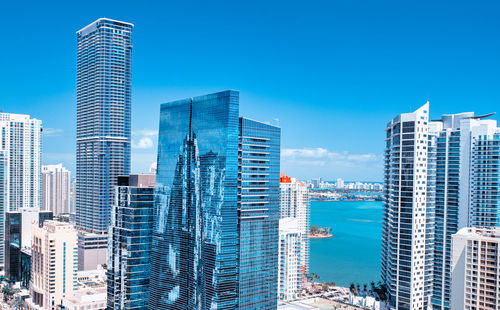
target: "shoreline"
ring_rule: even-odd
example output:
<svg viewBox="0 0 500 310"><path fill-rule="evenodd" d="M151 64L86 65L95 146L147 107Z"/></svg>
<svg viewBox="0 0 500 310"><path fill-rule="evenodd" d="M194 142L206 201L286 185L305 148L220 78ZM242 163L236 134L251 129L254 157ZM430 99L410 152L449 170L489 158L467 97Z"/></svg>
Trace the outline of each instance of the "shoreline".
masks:
<svg viewBox="0 0 500 310"><path fill-rule="evenodd" d="M324 235L318 234L309 234L309 238L312 239L318 239L333 238L333 235L331 234Z"/></svg>

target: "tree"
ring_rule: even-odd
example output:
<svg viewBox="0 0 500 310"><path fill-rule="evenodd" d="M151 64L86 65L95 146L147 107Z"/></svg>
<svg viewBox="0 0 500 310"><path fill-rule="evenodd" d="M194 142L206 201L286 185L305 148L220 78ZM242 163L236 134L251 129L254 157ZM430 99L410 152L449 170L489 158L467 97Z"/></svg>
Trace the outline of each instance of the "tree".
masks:
<svg viewBox="0 0 500 310"><path fill-rule="evenodd" d="M4 284L1 291L4 296L4 301L10 301L14 295L20 291L19 289L15 289L10 287L11 286L5 285Z"/></svg>

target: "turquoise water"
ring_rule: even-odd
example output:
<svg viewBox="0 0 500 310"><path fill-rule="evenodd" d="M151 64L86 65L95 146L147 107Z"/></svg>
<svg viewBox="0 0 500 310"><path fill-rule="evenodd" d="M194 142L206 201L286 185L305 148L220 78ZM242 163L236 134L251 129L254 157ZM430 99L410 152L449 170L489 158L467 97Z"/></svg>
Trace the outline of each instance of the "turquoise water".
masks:
<svg viewBox="0 0 500 310"><path fill-rule="evenodd" d="M325 239L310 239L310 271L320 275L319 282L334 282L340 286L348 286L352 283L369 284L380 280L380 265L381 231L383 204L378 201L311 201L311 225L328 226L332 228L333 238Z"/></svg>

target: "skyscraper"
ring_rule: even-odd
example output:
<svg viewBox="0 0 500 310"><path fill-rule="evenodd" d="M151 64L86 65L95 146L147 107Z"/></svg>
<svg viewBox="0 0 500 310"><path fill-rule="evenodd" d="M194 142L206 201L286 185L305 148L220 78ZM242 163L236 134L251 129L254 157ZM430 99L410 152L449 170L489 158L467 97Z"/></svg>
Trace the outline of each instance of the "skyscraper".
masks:
<svg viewBox="0 0 500 310"><path fill-rule="evenodd" d="M148 305L150 270L151 238L153 223L153 210L155 175L132 175L118 177L118 184L116 188L115 201L113 206L109 234L107 272L107 303L108 309L147 309Z"/></svg>
<svg viewBox="0 0 500 310"><path fill-rule="evenodd" d="M432 267L426 259L432 251L432 239L427 232L429 220L432 216L430 207L428 203L428 176L427 169L428 161L429 133L428 118L429 104L427 103L412 113L401 114L387 124L384 179L384 206L382 240L382 279L388 290L390 306L397 309L425 309L429 303L428 297L432 288Z"/></svg>
<svg viewBox="0 0 500 310"><path fill-rule="evenodd" d="M41 193L42 201L41 206L42 210L52 211L53 215L56 216L63 213L69 213L70 207L70 191L71 189L70 184L71 176L70 172L61 165L63 164L58 164L56 165L52 165L42 166L41 185Z"/></svg>
<svg viewBox="0 0 500 310"><path fill-rule="evenodd" d="M279 154L279 128L253 121L243 119L239 120L239 91L225 91L217 93L168 103L161 105L156 194L151 258L150 309L276 309L277 264L274 258L266 258L274 247L277 258L278 232L277 228L278 210ZM268 244L271 248L267 250L258 242ZM275 228L269 227L275 222Z"/></svg>
<svg viewBox="0 0 500 310"><path fill-rule="evenodd" d="M219 93L172 102L161 106L159 137L157 181L151 263L150 309L236 309L238 305L237 285L238 281L238 223L237 200L238 156L238 122L239 94L233 90Z"/></svg>
<svg viewBox="0 0 500 310"><path fill-rule="evenodd" d="M499 178L494 166L498 167L498 146L495 151L494 134L498 131L495 120L487 119L489 115L477 116L472 112L443 115L441 119L434 120L430 123L431 131L437 136L436 159L435 219L433 284L432 301L434 309L450 309L451 287L451 255L452 235L462 228L468 226L495 226L499 224L498 217L500 210L499 196L495 194ZM496 215L490 216L486 210L490 210Z"/></svg>
<svg viewBox="0 0 500 310"><path fill-rule="evenodd" d="M238 282L239 288L239 309L277 309L277 288L278 282L277 269L278 261L279 209L280 145L280 128L260 122L240 117L239 134L238 172L239 250L239 277Z"/></svg>
<svg viewBox="0 0 500 310"><path fill-rule="evenodd" d="M40 208L40 180L41 158L41 140L42 122L36 119L32 119L29 115L0 113L0 185L1 189L0 196L0 272L4 269L4 243L5 220L4 216L6 212L18 210L22 208L29 208L37 210Z"/></svg>
<svg viewBox="0 0 500 310"><path fill-rule="evenodd" d="M498 194L500 156L500 131L495 120L487 119L492 115L476 115L472 112L444 115L439 119L428 122L428 104L413 113L402 114L389 123L387 131L387 143L385 169L385 203L382 250L382 278L388 288L392 304L402 309L420 309L419 299L412 298L423 296L425 306L429 299L434 309L450 310L451 296L452 235L462 228L470 226L499 226L500 198ZM422 289L411 281L420 275L425 282ZM422 127L412 132L410 128L416 123ZM417 217L425 211L425 220ZM408 291L412 297L407 304ZM426 230L420 228L425 221ZM422 269L426 271L424 275L418 273ZM420 202L425 203L426 208L421 207ZM418 253L425 253L423 257L418 257ZM423 242L425 252L421 252ZM419 192L425 190L425 196Z"/></svg>
<svg viewBox="0 0 500 310"><path fill-rule="evenodd" d="M279 270L278 275L279 279L278 284L278 298L281 300L294 300L300 297L302 280L303 275L301 265L301 251L303 239L301 230L299 230L298 219L288 217L279 220L279 253L278 257L279 263Z"/></svg>
<svg viewBox="0 0 500 310"><path fill-rule="evenodd" d="M76 225L82 232L79 236L79 268L95 268L94 264L105 263L106 258L107 236L111 207L114 197L114 186L119 175L128 175L130 170L131 80L132 24L104 18L100 18L77 32L78 47L77 62L77 148L76 153L77 163L76 182ZM90 262L85 261L92 258Z"/></svg>
<svg viewBox="0 0 500 310"><path fill-rule="evenodd" d="M301 272L301 278L299 282L303 282L309 271L309 243L310 217L309 190L305 183L299 181L284 174L280 174L280 218L294 218L298 220L293 223L297 224L302 239L300 248L301 252L299 261Z"/></svg>

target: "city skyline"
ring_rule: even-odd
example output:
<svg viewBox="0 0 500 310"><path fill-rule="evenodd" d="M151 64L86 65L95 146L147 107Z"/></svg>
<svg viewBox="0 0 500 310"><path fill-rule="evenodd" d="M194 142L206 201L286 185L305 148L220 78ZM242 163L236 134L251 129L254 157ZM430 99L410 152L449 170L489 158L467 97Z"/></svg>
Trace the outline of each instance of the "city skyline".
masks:
<svg viewBox="0 0 500 310"><path fill-rule="evenodd" d="M264 8L260 2L249 5L218 2L213 9L201 5L188 7L183 4L159 4L146 8L139 5L117 6L111 3L81 8L70 14L51 19L50 7L29 6L22 10L26 20L10 32L3 26L0 32L8 41L16 42L19 48L4 50L1 64L5 73L2 78L5 89L0 95L4 112L28 114L44 122L44 165L61 163L75 173L74 145L75 94L76 86L74 72L76 61L74 31L100 17L131 21L139 26L135 34L134 65L132 127L132 172L144 172L156 158L158 118L149 111L156 111L161 103L184 97L228 89L240 89L244 104L243 113L253 118L276 124L276 118L286 134L283 138L282 170L301 179L337 177L371 181L382 181L383 121L402 110L412 110L429 99L433 105L430 116L471 111L469 104L473 103L476 114L493 113L500 96L498 89L498 40L492 40L499 21L494 19L492 3L487 7L484 2L456 5L422 3L417 7L389 1L376 7L371 2L358 7L356 3L319 3L321 10L314 7L304 8L291 4L284 7L275 2ZM31 33L33 28L42 23L50 30L51 36L44 36L43 46L34 57L23 57L40 40ZM195 48L178 48L181 42L202 42L207 47L203 52ZM2 15L4 24L12 24L16 14ZM21 9L10 2L3 12L15 12ZM181 19L189 16L196 22L189 26ZM256 18L261 22L254 27L249 27ZM373 10L379 13L380 19L372 16ZM231 44L221 38L232 37Z"/></svg>

